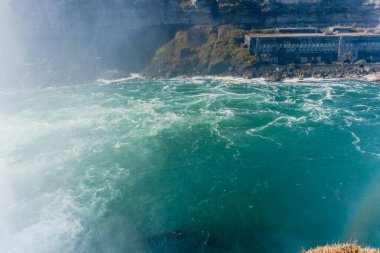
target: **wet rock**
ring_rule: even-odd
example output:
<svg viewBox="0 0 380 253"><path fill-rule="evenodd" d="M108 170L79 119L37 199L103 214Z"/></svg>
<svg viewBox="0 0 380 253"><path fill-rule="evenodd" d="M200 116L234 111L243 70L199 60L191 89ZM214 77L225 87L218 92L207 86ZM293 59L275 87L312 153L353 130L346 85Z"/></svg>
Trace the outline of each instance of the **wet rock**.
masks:
<svg viewBox="0 0 380 253"><path fill-rule="evenodd" d="M165 78L170 79L168 78L173 78L177 76L177 74L175 70L170 70L166 73Z"/></svg>
<svg viewBox="0 0 380 253"><path fill-rule="evenodd" d="M252 72L253 71L247 71L243 73L243 77L249 79L253 78L254 76Z"/></svg>
<svg viewBox="0 0 380 253"><path fill-rule="evenodd" d="M212 75L216 75L224 73L228 71L229 67L224 61L219 61L215 63L211 63L208 70L208 73Z"/></svg>
<svg viewBox="0 0 380 253"><path fill-rule="evenodd" d="M272 73L266 76L264 76L264 80L270 82L280 82L284 80L283 76L279 73L277 72L273 72L275 73Z"/></svg>

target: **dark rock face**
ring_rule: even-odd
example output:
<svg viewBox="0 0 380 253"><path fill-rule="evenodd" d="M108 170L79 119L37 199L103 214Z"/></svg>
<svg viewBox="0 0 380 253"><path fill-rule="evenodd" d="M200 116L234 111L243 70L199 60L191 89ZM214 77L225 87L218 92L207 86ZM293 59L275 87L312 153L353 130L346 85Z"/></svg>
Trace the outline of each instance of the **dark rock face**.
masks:
<svg viewBox="0 0 380 253"><path fill-rule="evenodd" d="M212 75L216 75L224 73L228 71L229 67L224 61L219 61L215 63L211 63L209 67L208 73Z"/></svg>
<svg viewBox="0 0 380 253"><path fill-rule="evenodd" d="M350 25L355 24L359 26L375 26L379 24L379 0L261 0L257 1L253 0L238 1L226 0L221 0L219 3L219 18L218 22L235 23L244 24L257 27L299 26L311 25L318 27L324 27L337 24L346 25Z"/></svg>
<svg viewBox="0 0 380 253"><path fill-rule="evenodd" d="M183 58L189 57L191 54L191 49L189 48L184 48L180 50L180 57Z"/></svg>
<svg viewBox="0 0 380 253"><path fill-rule="evenodd" d="M18 26L27 27L30 33L57 34L64 32L79 36L139 29L149 26L166 25L204 25L227 24L261 27L296 26L312 25L319 27L340 24L356 24L360 26L374 26L379 24L380 12L380 0L374 0L233 0L111 0L107 1L97 0L38 0L34 1L24 0L8 1L14 16L13 22Z"/></svg>

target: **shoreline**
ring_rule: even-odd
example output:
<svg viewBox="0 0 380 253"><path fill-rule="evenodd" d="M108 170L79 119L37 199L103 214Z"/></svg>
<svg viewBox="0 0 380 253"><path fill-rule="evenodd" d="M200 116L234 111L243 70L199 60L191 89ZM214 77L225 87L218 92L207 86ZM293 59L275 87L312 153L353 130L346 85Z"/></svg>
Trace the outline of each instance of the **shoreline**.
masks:
<svg viewBox="0 0 380 253"><path fill-rule="evenodd" d="M350 64L320 65L281 65L264 66L257 68L248 70L243 73L239 73L232 71L218 74L198 73L189 73L173 76L152 75L148 73L132 73L122 76L117 76L105 78L99 78L94 82L106 85L117 83L121 83L128 80L135 79L160 80L181 79L216 79L238 81L257 80L258 82L269 83L294 83L306 81L321 81L344 80L358 80L370 82L376 82L380 81L380 63L375 63L371 64L364 64L360 65Z"/></svg>
<svg viewBox="0 0 380 253"><path fill-rule="evenodd" d="M341 64L333 65L293 65L271 66L260 67L256 69L252 69L244 72L244 73L229 72L216 75L196 73L193 74L189 73L183 75L171 76L149 75L149 73L143 73L140 77L148 79L157 80L179 78L187 79L196 78L209 78L232 79L250 80L255 79L270 83L278 82L285 83L308 81L329 80L340 80L344 79L349 80L360 80L370 82L375 82L380 81L380 63L373 63L375 64L351 65L345 65Z"/></svg>
<svg viewBox="0 0 380 253"><path fill-rule="evenodd" d="M308 78L323 79L321 80L330 79L356 79L368 81L373 82L380 80L380 64L376 63L377 64L344 64L322 65L296 65L294 64L282 66L272 66L269 68L258 69L257 72L252 74L253 78L257 75L261 76L267 81L281 82L287 80L303 80Z"/></svg>

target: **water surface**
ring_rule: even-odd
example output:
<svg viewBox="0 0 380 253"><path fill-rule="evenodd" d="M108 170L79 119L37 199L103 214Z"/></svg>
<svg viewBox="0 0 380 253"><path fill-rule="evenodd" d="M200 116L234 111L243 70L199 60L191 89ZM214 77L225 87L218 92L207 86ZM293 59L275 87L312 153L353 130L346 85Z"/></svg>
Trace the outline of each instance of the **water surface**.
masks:
<svg viewBox="0 0 380 253"><path fill-rule="evenodd" d="M91 84L73 86L0 91L0 252L36 252L40 253L73 252L296 252L302 249L322 244L352 240L371 246L380 246L380 111L380 84L361 81L342 80L276 84L266 84L256 80L195 78L152 81L133 79L107 85Z"/></svg>

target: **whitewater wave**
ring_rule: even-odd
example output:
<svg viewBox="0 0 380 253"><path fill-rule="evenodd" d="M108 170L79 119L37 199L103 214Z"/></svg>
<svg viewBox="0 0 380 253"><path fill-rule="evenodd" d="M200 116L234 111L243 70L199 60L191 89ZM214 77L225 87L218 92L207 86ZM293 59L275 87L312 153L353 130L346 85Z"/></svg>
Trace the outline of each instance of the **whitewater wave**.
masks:
<svg viewBox="0 0 380 253"><path fill-rule="evenodd" d="M97 83L106 84L106 85L118 83L122 83L127 81L129 80L140 79L144 79L144 76L141 74L137 73L133 73L128 76L129 77L125 77L114 79L106 79L100 78L96 80Z"/></svg>
<svg viewBox="0 0 380 253"><path fill-rule="evenodd" d="M262 126L254 128L247 130L247 134L252 135L257 132L263 131L272 126L277 126L275 127L281 126L285 126L290 128L294 126L292 125L295 123L304 123L306 122L306 118L305 117L295 118L297 117L285 116L281 116Z"/></svg>

